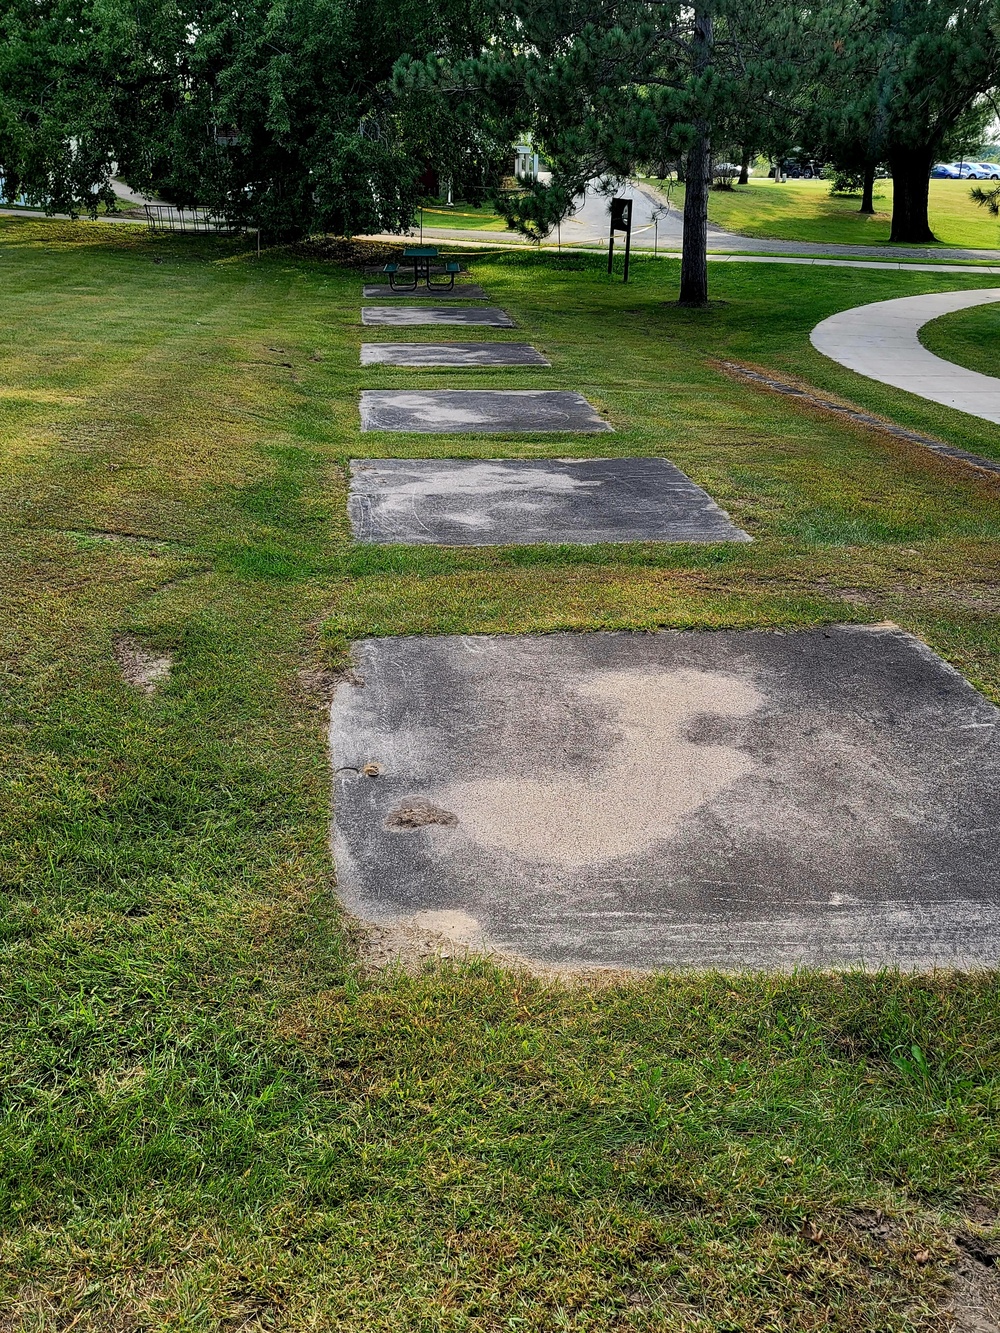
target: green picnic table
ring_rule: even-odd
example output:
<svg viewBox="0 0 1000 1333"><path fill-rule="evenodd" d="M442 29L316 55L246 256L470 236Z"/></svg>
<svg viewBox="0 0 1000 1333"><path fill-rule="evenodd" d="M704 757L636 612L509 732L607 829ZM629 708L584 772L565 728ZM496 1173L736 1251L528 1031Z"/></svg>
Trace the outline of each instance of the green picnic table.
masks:
<svg viewBox="0 0 1000 1333"><path fill-rule="evenodd" d="M444 269L448 280L440 282L431 282L431 264L440 257L438 247L427 246L404 247L403 256L403 264L392 263L386 264L383 271L388 275L390 288L401 291L415 291L422 277L428 291L450 291L454 289L455 276L460 270L460 264L456 262L447 262ZM412 281L399 280L400 269L412 266Z"/></svg>

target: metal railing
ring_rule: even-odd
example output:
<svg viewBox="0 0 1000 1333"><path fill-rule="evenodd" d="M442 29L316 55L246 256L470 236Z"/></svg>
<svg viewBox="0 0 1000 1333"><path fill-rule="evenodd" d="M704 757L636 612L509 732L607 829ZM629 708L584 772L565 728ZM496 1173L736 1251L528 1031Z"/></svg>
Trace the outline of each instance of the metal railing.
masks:
<svg viewBox="0 0 1000 1333"><path fill-rule="evenodd" d="M240 229L227 220L204 210L176 208L170 205L144 204L144 212L149 230L153 233L177 232L182 233L233 233Z"/></svg>

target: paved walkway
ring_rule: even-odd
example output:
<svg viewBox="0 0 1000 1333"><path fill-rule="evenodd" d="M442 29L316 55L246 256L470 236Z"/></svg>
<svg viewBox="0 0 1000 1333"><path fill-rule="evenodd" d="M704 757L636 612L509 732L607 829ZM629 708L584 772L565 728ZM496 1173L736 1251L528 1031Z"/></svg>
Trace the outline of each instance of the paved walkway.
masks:
<svg viewBox="0 0 1000 1333"><path fill-rule="evenodd" d="M872 245L809 242L744 236L709 225L708 246L711 251L733 254L812 256L834 256L865 259L911 259L992 260L1000 264L1000 250L922 246ZM631 181L617 192L633 200L632 249L667 254L679 253L683 235L682 212L663 193L647 182ZM568 249L608 244L609 199L599 191L595 181L579 199L576 213L550 234L543 243L546 248L564 247ZM424 227L423 237L482 246L531 246L535 243L516 233ZM398 242L399 236L381 235L370 239Z"/></svg>
<svg viewBox="0 0 1000 1333"><path fill-rule="evenodd" d="M984 304L1000 303L1000 287L906 297L856 307L831 316L812 329L811 340L814 347L829 358L869 378L994 423L1000 423L1000 378L977 373L936 356L920 344L917 331L926 323L942 315Z"/></svg>
<svg viewBox="0 0 1000 1333"><path fill-rule="evenodd" d="M1000 272L1000 249L880 246L808 242L749 237L710 226L708 232L709 257L718 260L739 259L746 262L840 262L856 267L916 267L898 261L938 259L939 265L917 271L945 271L964 261L994 261L996 268L966 268L970 272ZM619 192L633 199L633 250L653 251L664 257L678 257L682 243L683 225L681 211L649 183L631 182ZM581 197L576 214L566 220L542 244L545 249L585 249L608 244L608 200L594 185ZM479 249L533 247L536 243L515 232L424 227L423 237ZM0 216L45 219L44 211L0 208ZM356 239L398 244L402 238L399 234L382 233ZM146 226L145 220L111 215L100 221ZM133 203L129 191L118 191L124 203ZM863 260L887 260L887 264L854 263ZM55 214L54 220L67 220L68 214ZM419 233L412 229L409 240Z"/></svg>

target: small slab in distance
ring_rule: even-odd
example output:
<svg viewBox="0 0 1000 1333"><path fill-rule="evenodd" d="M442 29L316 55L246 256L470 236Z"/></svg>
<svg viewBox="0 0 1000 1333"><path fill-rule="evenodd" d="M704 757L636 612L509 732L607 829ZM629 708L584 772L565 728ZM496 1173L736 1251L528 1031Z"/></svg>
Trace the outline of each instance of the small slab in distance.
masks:
<svg viewBox="0 0 1000 1333"><path fill-rule="evenodd" d="M349 509L355 539L374 544L437 544L451 546L642 541L689 542L747 541L751 540L707 494L667 460L649 457L612 459L436 460L369 459L352 461Z"/></svg>
<svg viewBox="0 0 1000 1333"><path fill-rule="evenodd" d="M534 366L548 367L552 364L535 348L528 344L508 342L481 342L443 343L385 343L363 344L361 348L361 365L379 364L411 368L430 367L473 367Z"/></svg>
<svg viewBox="0 0 1000 1333"><path fill-rule="evenodd" d="M443 307L419 306L390 306L362 307L362 325L367 326L470 325L506 328L515 328L513 319L500 308L464 306Z"/></svg>
<svg viewBox="0 0 1000 1333"><path fill-rule="evenodd" d="M369 431L435 433L520 433L553 432L598 433L613 429L580 393L560 390L370 390L361 392L360 409L362 430Z"/></svg>

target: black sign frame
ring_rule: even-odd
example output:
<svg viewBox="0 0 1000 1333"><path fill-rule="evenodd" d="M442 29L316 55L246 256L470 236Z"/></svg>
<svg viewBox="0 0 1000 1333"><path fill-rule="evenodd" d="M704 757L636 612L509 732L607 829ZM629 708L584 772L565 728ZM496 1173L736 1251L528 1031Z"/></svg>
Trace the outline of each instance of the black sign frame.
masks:
<svg viewBox="0 0 1000 1333"><path fill-rule="evenodd" d="M609 233L608 274L612 275L615 238L616 231L625 232L625 248L623 282L627 283L629 274L630 247L632 224L633 201L631 198L615 197L610 200L610 229Z"/></svg>

